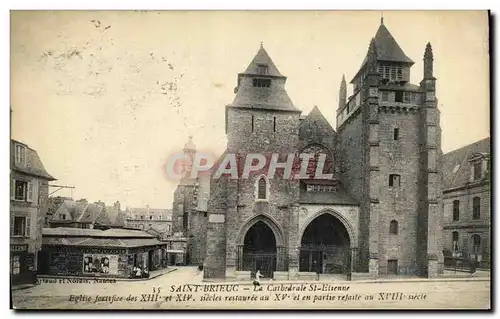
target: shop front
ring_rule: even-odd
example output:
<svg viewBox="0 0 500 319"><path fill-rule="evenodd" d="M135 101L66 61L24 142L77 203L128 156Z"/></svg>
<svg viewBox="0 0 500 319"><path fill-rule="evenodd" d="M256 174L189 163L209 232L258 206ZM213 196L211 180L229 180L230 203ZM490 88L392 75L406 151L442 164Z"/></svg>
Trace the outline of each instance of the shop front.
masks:
<svg viewBox="0 0 500 319"><path fill-rule="evenodd" d="M36 282L36 275L34 269L34 254L28 252L28 244L10 244L10 269L11 281L12 285L27 284L31 284Z"/></svg>
<svg viewBox="0 0 500 319"><path fill-rule="evenodd" d="M123 278L135 277L138 268L141 273L166 267L166 263L162 262L161 255L166 248L165 244L146 234L120 234L111 238L104 237L107 231L97 234L93 233L86 237L81 234L77 237L64 237L56 235L44 236L40 262L46 266L40 268L45 275L66 276L73 276Z"/></svg>
<svg viewBox="0 0 500 319"><path fill-rule="evenodd" d="M44 269L44 274L60 276L69 276L122 277L126 276L126 267L127 263L126 254L126 249L91 247L59 246L43 246L42 262L48 265Z"/></svg>

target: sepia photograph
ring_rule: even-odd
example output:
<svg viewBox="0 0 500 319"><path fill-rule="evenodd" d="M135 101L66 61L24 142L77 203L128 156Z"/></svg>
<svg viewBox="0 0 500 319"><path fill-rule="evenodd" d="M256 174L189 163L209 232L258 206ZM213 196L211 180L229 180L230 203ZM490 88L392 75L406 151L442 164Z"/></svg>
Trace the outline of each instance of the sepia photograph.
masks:
<svg viewBox="0 0 500 319"><path fill-rule="evenodd" d="M386 310L405 309L490 310L492 261L490 100L490 11L335 10L277 11L113 10L109 11L11 10L10 23L10 309L91 310L107 309L152 310Z"/></svg>

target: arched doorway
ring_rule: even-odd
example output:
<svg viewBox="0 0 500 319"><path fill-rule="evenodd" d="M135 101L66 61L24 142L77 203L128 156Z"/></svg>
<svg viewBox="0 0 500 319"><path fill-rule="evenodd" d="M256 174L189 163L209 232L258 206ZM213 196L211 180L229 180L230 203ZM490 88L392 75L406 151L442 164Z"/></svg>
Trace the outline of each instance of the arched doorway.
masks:
<svg viewBox="0 0 500 319"><path fill-rule="evenodd" d="M268 278L272 278L273 273L276 269L276 258L277 252L276 239L273 230L263 221L259 220L249 228L244 237L243 250L242 270L247 271L251 271L252 278L254 278L256 270L260 270L261 274Z"/></svg>
<svg viewBox="0 0 500 319"><path fill-rule="evenodd" d="M305 229L302 235L300 251L299 267L299 271L306 272L318 272L322 274L341 274L350 272L351 264L351 242L348 230L340 220L332 214L325 212L312 220Z"/></svg>

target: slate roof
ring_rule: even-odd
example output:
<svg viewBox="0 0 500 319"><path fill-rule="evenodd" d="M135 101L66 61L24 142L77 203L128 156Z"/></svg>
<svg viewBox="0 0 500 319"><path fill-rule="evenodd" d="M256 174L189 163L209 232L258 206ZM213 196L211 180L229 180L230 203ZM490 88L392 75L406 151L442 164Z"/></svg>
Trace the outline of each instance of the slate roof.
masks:
<svg viewBox="0 0 500 319"><path fill-rule="evenodd" d="M102 216L103 211L104 209L102 206L90 203L86 207L83 212L80 216L78 220L77 219L78 222L87 223L99 222L101 224L110 224L109 218Z"/></svg>
<svg viewBox="0 0 500 319"><path fill-rule="evenodd" d="M56 209L51 220L51 221L64 222L75 222L80 218L82 213L85 209L88 204L81 202L76 202L72 200L64 200ZM65 220L59 219L61 213L67 216Z"/></svg>
<svg viewBox="0 0 500 319"><path fill-rule="evenodd" d="M414 63L403 51L397 42L384 24L382 23L379 27L375 36L375 42L377 53L377 60L382 61L401 62L413 64Z"/></svg>
<svg viewBox="0 0 500 319"><path fill-rule="evenodd" d="M160 244L164 244L166 243L162 242L155 238L151 238L153 239L121 239L122 243L127 247L132 247L151 246Z"/></svg>
<svg viewBox="0 0 500 319"><path fill-rule="evenodd" d="M144 207L140 208L128 207L125 212L125 217L127 218L134 219L134 216L137 215L139 220L141 215L143 215L145 220L149 218L148 216L151 215L156 216L161 215L163 219L161 220L169 220L169 216L171 219L172 210L170 209Z"/></svg>
<svg viewBox="0 0 500 319"><path fill-rule="evenodd" d="M77 237L88 237L111 238L154 238L151 235L143 231L136 230L122 229L109 229L104 231L97 229L84 229L76 228L60 227L55 228L43 228L42 235L48 237L46 236Z"/></svg>
<svg viewBox="0 0 500 319"><path fill-rule="evenodd" d="M141 237L148 238L152 237L151 235L143 231L126 229L121 229L114 228L103 231L102 232L102 236L109 237L132 238Z"/></svg>
<svg viewBox="0 0 500 319"><path fill-rule="evenodd" d="M156 215L160 214L165 218L170 215L171 215L171 209L163 209L153 208L149 208L150 212Z"/></svg>
<svg viewBox="0 0 500 319"><path fill-rule="evenodd" d="M109 238L78 238L77 241L70 242L65 238L61 238L45 237L41 240L43 245L60 246L100 247L117 248L126 248L137 247L152 246L165 243L160 241L155 238L139 238L131 239Z"/></svg>
<svg viewBox="0 0 500 319"><path fill-rule="evenodd" d="M97 229L90 229L72 228L62 227L59 227L55 228L43 228L42 233L43 236L78 236L83 237L87 236L98 235L102 233L102 231Z"/></svg>
<svg viewBox="0 0 500 319"><path fill-rule="evenodd" d="M312 136L329 137L334 138L336 133L335 131L327 120L317 106L314 107L304 120L301 121L299 125L299 139L305 139Z"/></svg>
<svg viewBox="0 0 500 319"><path fill-rule="evenodd" d="M279 71L267 52L261 44L261 47L243 74L250 75L259 75L258 64L267 65L268 69L268 76L284 77Z"/></svg>
<svg viewBox="0 0 500 319"><path fill-rule="evenodd" d="M257 88L247 85L241 85L231 105L231 106L236 107L281 111L302 112L294 106L288 94L284 88L278 88L272 85L271 88Z"/></svg>
<svg viewBox="0 0 500 319"><path fill-rule="evenodd" d="M76 222L86 224L96 224L112 226L125 226L125 213L117 210L117 208L113 206L104 206L100 204L88 203L85 201L75 201L70 199L66 199L60 203L58 207L53 212L50 222L57 222L58 224L71 223ZM66 215L66 219L60 219L60 214Z"/></svg>
<svg viewBox="0 0 500 319"><path fill-rule="evenodd" d="M374 38L373 38L378 61L395 62L414 64L414 61L412 60L406 55L397 42L384 24L382 23L379 27ZM363 68L368 61L368 57L370 53L369 49L366 55L358 72L351 82L352 83L359 73Z"/></svg>
<svg viewBox="0 0 500 319"><path fill-rule="evenodd" d="M125 246L121 240L122 239L110 238L87 238L77 243L72 244L72 246L83 246L102 247L123 247Z"/></svg>
<svg viewBox="0 0 500 319"><path fill-rule="evenodd" d="M56 245L54 246L61 245L70 245L66 238L53 238L50 237L46 238L42 238L42 244L45 245ZM79 239L80 242L83 239Z"/></svg>
<svg viewBox="0 0 500 319"><path fill-rule="evenodd" d="M266 51L262 46L244 73L238 74L239 83L234 100L231 105L233 107L238 107L282 111L290 111L300 113L301 111L295 107L284 87L286 79L278 70ZM270 87L254 87L252 83L252 79L248 79L256 76L271 77L271 83ZM268 67L268 73L264 75L259 74L258 69L258 64L266 64Z"/></svg>
<svg viewBox="0 0 500 319"><path fill-rule="evenodd" d="M11 152L10 157L11 169L16 171L35 176L40 177L52 181L57 180L46 171L38 154L35 150L29 147L25 144L21 142L11 139ZM26 149L26 165L20 164L15 162L15 145L18 144L23 145Z"/></svg>
<svg viewBox="0 0 500 319"><path fill-rule="evenodd" d="M473 154L480 153L484 155L490 155L491 143L490 138L488 137L477 142L447 153L443 157L443 166L444 188L446 190L465 186L469 181L471 169L471 163L467 161Z"/></svg>

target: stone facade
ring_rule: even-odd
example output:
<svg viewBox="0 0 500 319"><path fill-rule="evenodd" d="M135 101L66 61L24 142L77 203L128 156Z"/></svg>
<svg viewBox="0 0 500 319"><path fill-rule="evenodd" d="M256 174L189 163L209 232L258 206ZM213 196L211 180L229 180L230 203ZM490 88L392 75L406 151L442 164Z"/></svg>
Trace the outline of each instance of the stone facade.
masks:
<svg viewBox="0 0 500 319"><path fill-rule="evenodd" d="M491 247L491 201L490 178L490 139L487 138L444 155L445 184L444 197L444 229L443 233L444 251L451 267L453 263L452 258L458 256L469 259L477 259L481 267L489 268L491 261L490 255ZM474 173L475 167L475 163L479 173Z"/></svg>
<svg viewBox="0 0 500 319"><path fill-rule="evenodd" d="M195 265L202 265L206 255L207 249L207 238L202 234L206 234L208 225L208 199L210 192L210 176L206 175L195 178L191 178L191 170L190 161L184 164L181 172L182 178L174 193L172 213L172 236L186 238L187 251L185 257L185 263ZM192 161L197 148L190 138L183 151L187 158Z"/></svg>
<svg viewBox="0 0 500 319"><path fill-rule="evenodd" d="M212 176L207 211L208 219L204 233L193 233L198 242L205 242L204 277L208 280L220 278L246 278L262 268L275 278L299 279L319 273L336 273L368 277L402 274L434 277L443 272L442 211L442 172L441 133L435 93L435 79L432 73L433 56L430 43L424 51L424 78L419 86L409 83L410 68L415 63L405 55L382 23L359 71L353 78L354 92L348 99L345 78L341 81L336 132L316 106L306 117L293 104L285 90L286 77L281 74L262 46L244 73L239 73L234 102L226 107L226 132L228 139L226 154L234 154L239 175L238 179ZM310 154L314 166L324 155L323 173L332 173L327 180L315 176L287 179L278 173L271 179L267 174L269 164L247 176L242 175L243 166L256 163L248 160L248 154L263 154L269 162L272 153L279 153L278 163L285 163L288 154ZM190 202L198 188L196 182L187 183L183 180L174 195L174 223L178 228ZM189 220L196 220L192 212L187 215ZM301 164L294 161L294 173Z"/></svg>
<svg viewBox="0 0 500 319"><path fill-rule="evenodd" d="M144 208L127 208L125 211L125 216L124 227L129 228L143 230L155 235L160 238L166 238L172 236L172 211L168 209L155 209L148 206Z"/></svg>
<svg viewBox="0 0 500 319"><path fill-rule="evenodd" d="M337 112L337 129L340 142L341 170L345 187L360 203L360 266L362 271L376 272L379 276L392 273L405 274L417 274L434 277L443 270L442 241L442 179L439 116L439 112L436 107L435 82L432 72L433 55L430 43L426 48L424 58L424 78L419 87L408 83L410 68L413 63L401 50L383 23L371 43L364 65L352 81L355 87L354 93L348 100L344 108ZM429 260L437 260L437 267L429 268ZM396 231L390 234L390 223L395 223ZM388 55L387 47L393 48Z"/></svg>
<svg viewBox="0 0 500 319"><path fill-rule="evenodd" d="M28 147L27 145L17 141L11 140L11 159L10 163L11 171L10 179L11 184L10 203L10 246L11 254L10 271L13 284L20 283L24 283L32 281L37 270L38 266L38 256L42 246L42 230L44 222L44 218L48 210L48 205L49 181L56 180L51 175L47 173L36 151Z"/></svg>

